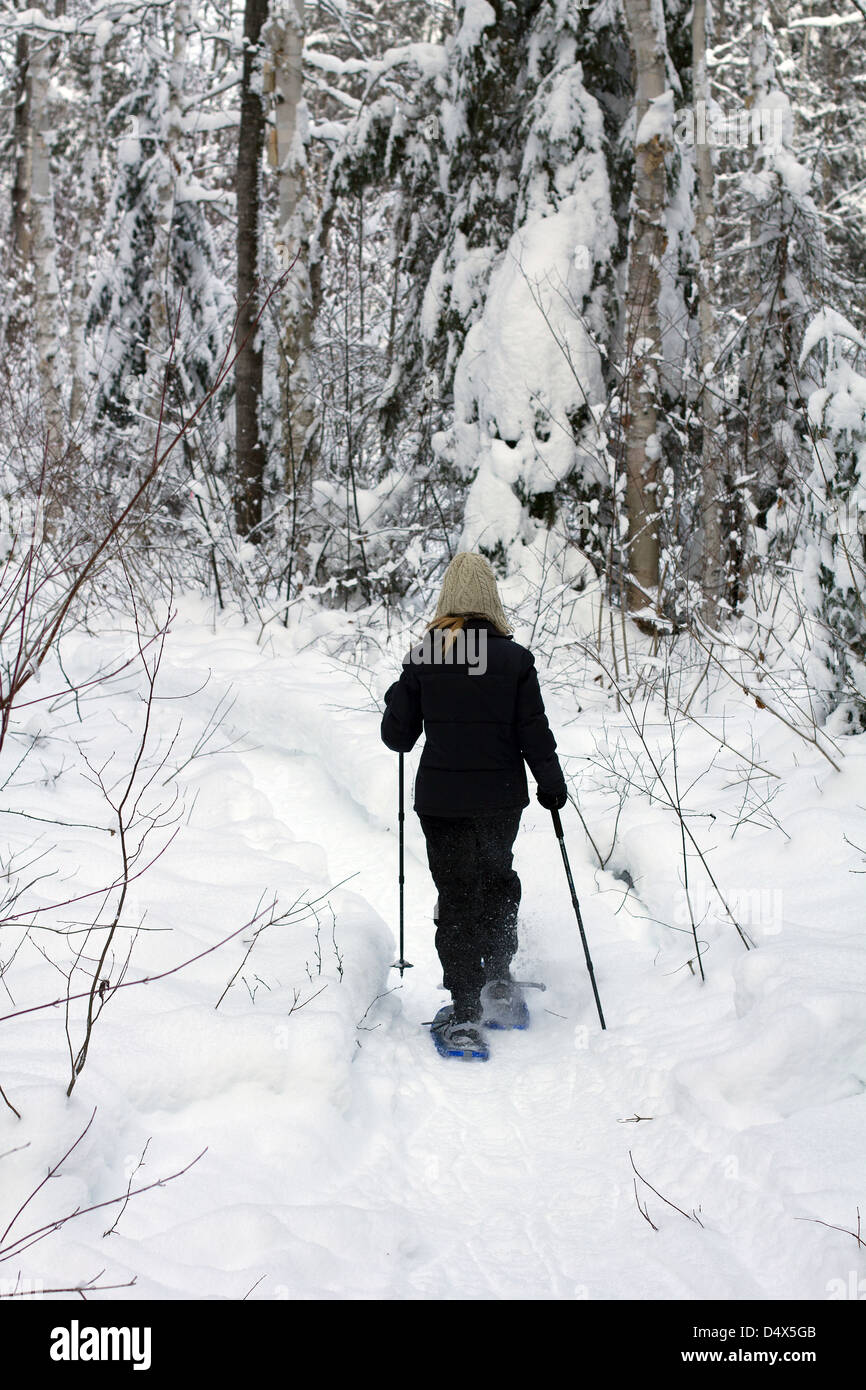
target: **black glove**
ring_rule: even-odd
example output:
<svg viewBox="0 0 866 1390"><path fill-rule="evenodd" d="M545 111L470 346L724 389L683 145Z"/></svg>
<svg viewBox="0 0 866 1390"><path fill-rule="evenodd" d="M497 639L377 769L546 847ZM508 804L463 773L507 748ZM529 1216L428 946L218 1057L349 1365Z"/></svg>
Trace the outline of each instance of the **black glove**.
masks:
<svg viewBox="0 0 866 1390"><path fill-rule="evenodd" d="M536 794L539 804L546 810L560 810L567 804L568 796L567 788L563 783L561 787L550 790L539 787Z"/></svg>

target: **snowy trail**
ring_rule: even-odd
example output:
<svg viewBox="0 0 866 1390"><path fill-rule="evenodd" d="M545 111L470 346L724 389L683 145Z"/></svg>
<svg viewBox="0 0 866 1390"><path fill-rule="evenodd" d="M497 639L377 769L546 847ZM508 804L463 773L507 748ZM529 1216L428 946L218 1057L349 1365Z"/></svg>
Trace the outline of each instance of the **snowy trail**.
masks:
<svg viewBox="0 0 866 1390"><path fill-rule="evenodd" d="M699 1056L712 1014L722 1021L731 1009L725 989L698 991L685 974L674 989L652 975L653 933L620 930L614 913L599 908L578 835L570 831L577 880L612 1027L605 1037L599 1030L556 844L545 814L528 807L515 860L524 884L521 967L550 984L546 994L532 992L533 1026L525 1035L495 1035L488 1065L448 1064L437 1057L422 1026L442 1000L430 918L433 893L415 817L407 813L407 954L416 964L401 983L393 970L382 977L380 989L394 992L372 1007L353 1068L353 1097L345 1115L353 1133L353 1153L314 1203L379 1214L379 1224L334 1222L338 1243L355 1230L339 1253L352 1272L348 1285L368 1296L395 1298L485 1298L774 1297L790 1292L790 1254L773 1255L786 1199L769 1185L731 1181L743 1160L730 1132L705 1114L695 1096L707 1080L698 1072L689 1081L687 1058ZM370 806L348 791L347 748L333 724L322 741L321 674L277 669L266 691L240 691L239 717L261 745L244 760L277 825L324 848L328 881L356 874L350 885L396 931L396 759L376 749L379 716L347 718L356 739L360 721L380 765ZM678 1183L666 1193L686 1214L667 1207L638 1181L641 1204L649 1202L657 1232L638 1213L629 1149L647 1180L664 1188L674 1158ZM708 1201L707 1182L725 1201L712 1234L713 1258L706 1261L707 1229L687 1214ZM680 1009L680 1031L672 1049L667 1009ZM359 689L346 678L335 685L348 706ZM772 1169L772 1159L760 1144L746 1160ZM640 994L616 988L618 979L640 982ZM754 1256L763 1271L758 1280L748 1266Z"/></svg>
<svg viewBox="0 0 866 1390"><path fill-rule="evenodd" d="M842 875L841 827L852 832L836 782L799 840L791 922L820 920L821 934L788 928L747 954L730 929L714 934L704 986L688 971L676 934L625 906L623 883L594 867L578 822L569 814L565 833L608 1026L600 1031L557 845L548 816L533 802L525 811L514 859L523 884L518 973L549 987L529 995L533 1026L525 1033L493 1034L486 1065L439 1059L424 1026L444 999L431 919L434 894L417 817L406 811L406 951L415 968L397 975L397 759L379 744L376 702L348 669L316 653L261 652L249 628L210 633L195 613L173 636L166 694L202 688L197 713L203 723L221 692L231 686L237 743L188 771L193 813L175 844L136 892L158 932L141 947L167 965L214 943L271 891L284 902L327 892L336 916L323 915L320 941L309 921L268 930L217 1012L214 1005L243 954L240 942L208 956L195 968L112 1004L69 1108L56 1086L56 1023L43 1015L20 1029L20 1067L4 1069L3 1082L34 1112L33 1152L56 1159L62 1135L75 1136L95 1103L110 1119L79 1151L65 1183L70 1203L121 1192L149 1136L148 1176L178 1168L206 1145L208 1154L182 1180L131 1206L108 1243L98 1221L54 1250L51 1282L106 1267L112 1280L136 1275L136 1296L319 1299L672 1299L823 1298L834 1280L849 1284L854 1255L820 1220L850 1227L861 1193L866 1059L861 1023L866 964L854 892ZM677 885L664 831L637 799L621 836L646 902L663 900ZM833 913L821 921L815 866L823 857L838 865ZM26 1194L32 1159L14 1155L5 1170ZM586 751L587 730L574 725L560 741L572 755ZM800 815L802 787L794 784L790 824Z"/></svg>
<svg viewBox="0 0 866 1390"><path fill-rule="evenodd" d="M347 1208L380 1211L390 1247L397 1220L397 1250L383 1247L376 1267L365 1228L355 1257L358 1287L379 1297L575 1298L617 1296L618 1258L613 1273L590 1289L587 1270L603 1271L603 1252L623 1214L623 1193L610 1179L611 1153L599 1140L609 1114L601 1078L587 1073L587 1049L575 1050L575 1024L556 1015L555 990L532 994L534 1025L526 1035L496 1035L491 1065L442 1064L422 1026L444 997L436 993L440 972L432 945L432 886L423 859L423 843L411 812L407 820L407 948L415 967L402 980L392 971L382 982L390 1007L372 1013L377 1023L365 1034L353 1068L356 1095L347 1115L356 1132L355 1149L336 1192L316 1199ZM250 728L258 747L244 758L256 794L289 832L326 847L326 877L334 883L360 870L350 886L392 925L396 916L396 848L394 832L376 824L332 774L332 761L294 750L312 702L321 718L319 680L307 691L296 673L247 695L239 686L238 723ZM548 835L547 869L558 872L558 913L568 906L554 838ZM569 975L582 965L575 928ZM396 758L386 756L391 772L396 798ZM378 718L369 720L369 737L376 739ZM339 761L342 751L335 740L331 758ZM526 896L531 902L536 885L528 884Z"/></svg>

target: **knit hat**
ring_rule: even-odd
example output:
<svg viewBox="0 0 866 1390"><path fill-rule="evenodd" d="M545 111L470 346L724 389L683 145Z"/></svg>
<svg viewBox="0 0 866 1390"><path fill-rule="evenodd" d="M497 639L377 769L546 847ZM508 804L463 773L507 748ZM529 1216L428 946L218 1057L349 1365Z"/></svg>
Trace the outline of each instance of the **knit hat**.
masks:
<svg viewBox="0 0 866 1390"><path fill-rule="evenodd" d="M494 573L487 560L480 554L466 552L455 555L445 573L436 611L436 618L462 615L486 618L504 635L512 635L501 603Z"/></svg>

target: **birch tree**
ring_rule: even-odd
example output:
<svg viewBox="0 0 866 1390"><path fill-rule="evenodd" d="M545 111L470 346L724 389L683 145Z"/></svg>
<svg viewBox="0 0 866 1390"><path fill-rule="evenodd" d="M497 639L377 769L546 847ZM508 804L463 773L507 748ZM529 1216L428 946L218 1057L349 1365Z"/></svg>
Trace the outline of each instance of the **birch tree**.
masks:
<svg viewBox="0 0 866 1390"><path fill-rule="evenodd" d="M746 421L744 459L746 471L751 472L760 467L762 412L757 384L767 332L766 316L760 310L767 287L764 272L764 196L753 199L748 222L750 229L747 263L747 315L747 368L745 388ZM749 94L748 104L751 110L759 112L766 107L770 89L771 67L765 31L767 0L750 0L750 19L748 56ZM763 162L760 153L756 162Z"/></svg>
<svg viewBox="0 0 866 1390"><path fill-rule="evenodd" d="M308 493L312 466L312 434L315 418L311 362L313 310L309 268L310 236L315 218L307 189L307 111L303 96L304 0L274 0L265 36L271 52L266 85L274 97L274 119L269 135L268 160L276 172L277 192L276 250L282 266L290 270L280 307L279 371L286 489L293 496L299 488Z"/></svg>
<svg viewBox="0 0 866 1390"><path fill-rule="evenodd" d="M171 340L170 301L172 254L178 179L182 166L181 150L183 134L181 109L185 83L186 53L190 22L190 0L174 0L172 47L165 101L160 123L162 140L156 152L157 166L155 181L155 224L153 232L152 277L150 292L146 382L144 392L145 411L154 428L159 417L164 377Z"/></svg>
<svg viewBox="0 0 866 1390"><path fill-rule="evenodd" d="M65 371L59 333L62 315L55 221L54 182L51 165L54 119L51 85L56 43L47 34L31 35L28 73L31 123L29 211L30 227L28 239L32 265L34 300L34 339L49 457L57 457L63 450L66 430L63 398Z"/></svg>
<svg viewBox="0 0 866 1390"><path fill-rule="evenodd" d="M262 163L265 131L265 115L262 93L262 31L268 15L268 0L245 0L244 40L237 164L237 334L239 349L235 367L236 458L235 517L238 529L243 536L254 535L262 517L266 452L261 428L260 411L263 389L263 351L257 328Z"/></svg>
<svg viewBox="0 0 866 1390"><path fill-rule="evenodd" d="M103 85L103 69L108 33L104 30L85 40L87 46L85 87L82 116L84 152L79 184L80 203L78 207L80 231L74 256L69 311L71 373L70 388L70 418L74 424L78 421L90 383L86 327L87 323L93 241L98 222L100 138L100 119Z"/></svg>
<svg viewBox="0 0 866 1390"><path fill-rule="evenodd" d="M30 198L32 152L32 129L30 69L30 38L25 32L19 32L16 38L15 73L13 92L14 109L13 122L13 152L14 168L11 195L10 243L22 263L29 263L31 251Z"/></svg>
<svg viewBox="0 0 866 1390"><path fill-rule="evenodd" d="M714 264L715 236L715 174L712 148L702 128L696 141L695 158L697 180L695 220L695 233L698 246L698 301L700 386L702 520L703 524L702 577L706 614L711 623L717 620L725 589L724 538L724 480L723 455L718 435L719 413L717 402L716 358L717 354ZM694 0L692 16L692 87L695 106L709 112L710 94L707 70L707 0Z"/></svg>
<svg viewBox="0 0 866 1390"><path fill-rule="evenodd" d="M654 609L659 578L658 488L660 451L658 425L661 334L659 315L659 268L666 241L664 216L667 200L666 157L672 146L673 101L668 89L663 9L655 0L623 0L634 63L636 114L634 181L630 223L626 299L626 337L629 378L623 444L625 458L629 575L627 583L627 607L636 612Z"/></svg>

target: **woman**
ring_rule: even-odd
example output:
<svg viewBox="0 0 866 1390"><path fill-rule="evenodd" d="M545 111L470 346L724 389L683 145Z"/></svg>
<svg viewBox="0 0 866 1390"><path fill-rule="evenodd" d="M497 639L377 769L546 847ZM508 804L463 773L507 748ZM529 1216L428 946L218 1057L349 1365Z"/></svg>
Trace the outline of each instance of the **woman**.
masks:
<svg viewBox="0 0 866 1390"><path fill-rule="evenodd" d="M404 658L402 675L387 691L380 734L392 751L410 752L423 729L426 739L415 783L414 803L425 837L430 870L439 895L435 942L452 1002L435 1020L440 1050L463 1056L488 1056L480 1025L483 1017L512 1027L526 1011L519 988L511 979L509 966L517 947L517 918L522 886L512 867L512 850L522 811L529 801L524 759L537 782L537 799L547 810L565 806L567 789L545 713L532 654L512 639L490 564L479 554L461 552L446 569L436 612L423 641Z"/></svg>

